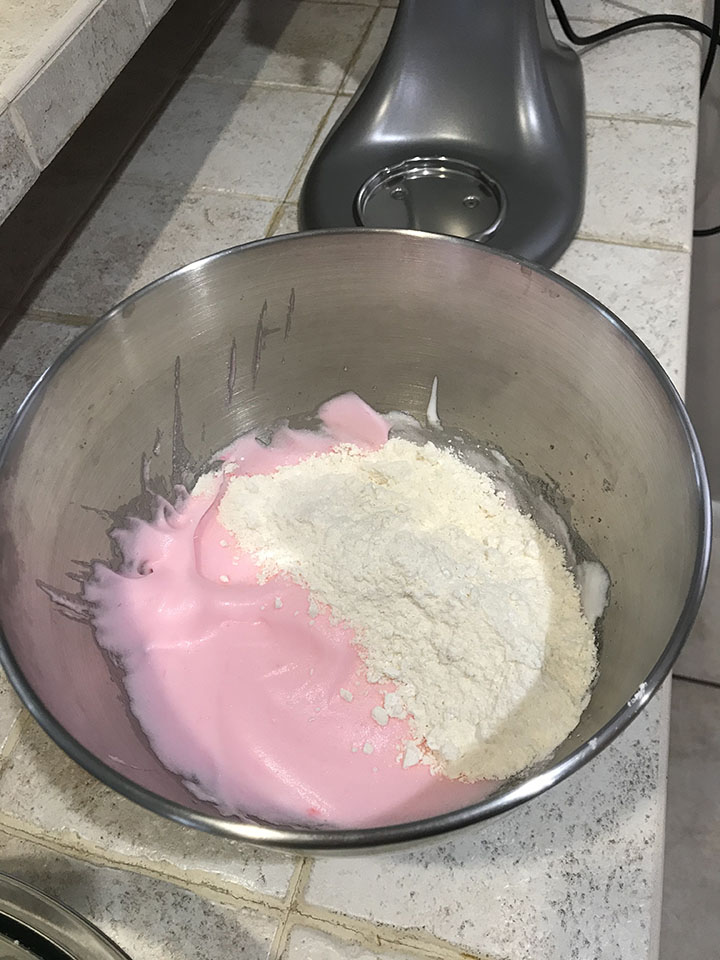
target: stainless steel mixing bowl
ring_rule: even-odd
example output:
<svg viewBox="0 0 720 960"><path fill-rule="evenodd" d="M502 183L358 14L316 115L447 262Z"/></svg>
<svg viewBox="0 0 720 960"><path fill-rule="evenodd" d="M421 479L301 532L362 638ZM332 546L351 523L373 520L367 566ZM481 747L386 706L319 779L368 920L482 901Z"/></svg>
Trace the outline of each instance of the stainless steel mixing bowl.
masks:
<svg viewBox="0 0 720 960"><path fill-rule="evenodd" d="M671 667L692 623L702 594L709 553L710 521L708 488L700 452L682 403L660 366L637 338L605 308L572 285L550 273L466 241L416 233L353 231L294 235L236 248L185 267L125 300L78 339L33 389L14 422L0 460L0 614L3 664L30 712L67 753L102 781L159 814L208 831L277 847L342 850L415 840L485 820L532 798L579 768L612 740L648 702ZM336 393L353 389L379 410L401 409L422 418L435 375L440 383L440 414L445 423L498 445L536 476L552 478L571 504L572 524L612 575L611 600L605 616L598 680L579 726L548 762L474 806L420 822L353 831L277 827L222 815L196 798L157 760L129 710L118 667L98 648L74 596L87 561L110 556L107 533L117 510L147 511L151 490L170 491L173 483L187 482L210 455L244 430L299 412L309 412Z"/></svg>

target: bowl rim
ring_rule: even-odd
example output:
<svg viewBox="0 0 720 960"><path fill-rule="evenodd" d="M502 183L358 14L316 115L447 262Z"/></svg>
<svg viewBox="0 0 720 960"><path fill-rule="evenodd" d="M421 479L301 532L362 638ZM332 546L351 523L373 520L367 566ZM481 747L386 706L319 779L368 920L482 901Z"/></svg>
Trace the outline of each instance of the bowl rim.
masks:
<svg viewBox="0 0 720 960"><path fill-rule="evenodd" d="M246 249L349 235L391 235L416 240L473 247L479 253L513 262L559 285L589 305L627 341L645 363L662 388L681 427L690 453L700 510L697 549L691 582L681 612L661 655L631 698L596 734L562 760L498 796L491 796L469 806L417 821L354 829L296 827L263 825L195 811L135 783L89 751L58 722L36 694L17 663L0 622L0 662L25 707L54 742L88 773L139 805L170 820L211 833L265 847L296 851L335 852L394 846L441 836L504 814L560 783L607 747L643 709L661 687L683 645L696 616L707 579L712 531L710 488L698 439L679 393L658 360L636 333L591 294L548 268L513 255L465 239L405 229L340 228L284 234L232 246L189 263L154 280L119 302L74 339L34 383L15 415L0 448L0 475L16 435L31 412L34 400L66 362L92 336L156 287L223 257L241 255Z"/></svg>

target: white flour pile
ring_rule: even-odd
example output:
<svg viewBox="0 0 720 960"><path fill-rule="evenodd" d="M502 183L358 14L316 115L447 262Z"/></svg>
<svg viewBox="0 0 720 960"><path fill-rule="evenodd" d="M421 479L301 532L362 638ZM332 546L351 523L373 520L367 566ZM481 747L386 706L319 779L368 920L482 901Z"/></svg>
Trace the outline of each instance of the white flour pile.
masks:
<svg viewBox="0 0 720 960"><path fill-rule="evenodd" d="M449 776L470 779L502 779L548 755L574 728L587 701L596 666L594 633L582 614L579 593L559 547L493 489L492 481L431 444L421 446L395 438L374 453L362 453L350 445L268 474L232 478L219 509L219 521L235 535L240 545L258 557L265 577L282 572L309 589L314 603L329 605L336 621L345 621L355 629L372 683L388 678L397 682L397 693L387 696L384 708L390 716L411 715L417 745ZM421 755L412 743L406 751L406 763Z"/></svg>

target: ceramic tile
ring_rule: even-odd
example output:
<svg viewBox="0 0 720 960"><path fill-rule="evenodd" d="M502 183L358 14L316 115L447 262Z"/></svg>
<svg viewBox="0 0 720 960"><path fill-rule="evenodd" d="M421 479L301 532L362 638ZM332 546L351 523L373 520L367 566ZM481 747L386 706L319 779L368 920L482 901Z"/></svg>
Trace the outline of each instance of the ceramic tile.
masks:
<svg viewBox="0 0 720 960"><path fill-rule="evenodd" d="M572 281L602 302L634 330L661 362L679 390L683 389L685 372L690 266L688 253L575 240L553 270Z"/></svg>
<svg viewBox="0 0 720 960"><path fill-rule="evenodd" d="M0 835L0 870L63 902L93 923L136 960L224 960L229 957L245 960L263 960L268 957L277 925L275 917L252 909L218 904L162 880L139 876L128 871L94 866L73 858L57 854L31 842Z"/></svg>
<svg viewBox="0 0 720 960"><path fill-rule="evenodd" d="M585 210L579 233L587 237L621 241L641 245L667 245L689 250L691 246L693 190L695 162L695 138L687 128L657 124L591 118L588 122L588 165Z"/></svg>
<svg viewBox="0 0 720 960"><path fill-rule="evenodd" d="M606 43L581 49L580 53L585 79L587 113L625 117L642 117L693 124L697 123L700 44L696 37L676 30L653 30L621 35ZM632 83L628 78L628 65L632 65ZM663 65L661 70L656 69L659 62ZM578 33L584 32L578 23Z"/></svg>
<svg viewBox="0 0 720 960"><path fill-rule="evenodd" d="M263 197L283 199L320 122L332 104L332 96L314 92L262 87L244 87L191 77L181 88L158 119L125 171L126 178L159 184L184 184L232 193L250 193Z"/></svg>
<svg viewBox="0 0 720 960"><path fill-rule="evenodd" d="M149 27L154 27L157 23L173 4L174 0L138 0L146 22Z"/></svg>
<svg viewBox="0 0 720 960"><path fill-rule="evenodd" d="M9 214L38 176L39 172L15 128L9 110L2 110L0 105L0 223Z"/></svg>
<svg viewBox="0 0 720 960"><path fill-rule="evenodd" d="M21 710L20 702L13 690L7 678L0 667L0 753L1 755L9 734Z"/></svg>
<svg viewBox="0 0 720 960"><path fill-rule="evenodd" d="M720 901L720 872L717 865L720 852L720 690L700 686L676 680L673 684L667 810L664 891L660 949L660 960L703 960L717 955L720 938L720 915L716 907Z"/></svg>
<svg viewBox="0 0 720 960"><path fill-rule="evenodd" d="M649 957L649 921L661 869L662 798L659 789L659 756L665 748L663 721L666 702L656 698L628 730L593 762L560 785L500 821L413 852L316 861L305 898L313 904L405 928L418 928L484 956L522 960L556 960L560 957Z"/></svg>
<svg viewBox="0 0 720 960"><path fill-rule="evenodd" d="M184 188L170 189L121 180L113 185L38 292L31 308L95 318L133 291L162 275L189 262L233 245L263 237L275 208L274 202L239 196L187 192Z"/></svg>
<svg viewBox="0 0 720 960"><path fill-rule="evenodd" d="M148 31L136 0L105 0L91 17L87 19L16 98L14 104L28 132L41 165L46 166L89 112L127 61L137 49Z"/></svg>
<svg viewBox="0 0 720 960"><path fill-rule="evenodd" d="M676 30L638 31L630 35L617 37L608 43L581 49L586 88L586 107L588 112L612 116L645 117L694 123L698 114L697 77L700 44L695 37ZM382 9L376 19L356 61L342 87L343 92L352 93L382 51L394 19L393 9ZM573 24L580 34L593 32L582 20ZM633 83L627 83L627 62L633 62ZM559 38L565 39L559 25L555 24L555 33ZM660 73L655 69L658 62L662 62L665 68Z"/></svg>
<svg viewBox="0 0 720 960"><path fill-rule="evenodd" d="M620 22L648 14L676 14L703 19L703 0L562 0L564 8L569 17L612 22ZM554 17L554 13L548 2L548 8Z"/></svg>
<svg viewBox="0 0 720 960"><path fill-rule="evenodd" d="M0 229L0 262L12 263L12 269L0 270L0 323L3 308L9 312L49 268L117 175L118 161L131 153L151 122L173 93L188 61L195 53L204 33L211 29L225 0L179 0L153 31L57 156Z"/></svg>
<svg viewBox="0 0 720 960"><path fill-rule="evenodd" d="M101 6L102 0L52 0L48 3L34 6L32 0L29 5L20 5L20 16L27 11L28 15L25 21L16 24L16 31L11 31L17 44L16 49L18 53L23 49L22 33L26 34L28 40L23 55L9 61L10 71L0 79L0 94L10 101L61 51L67 43L74 40L76 33L97 10ZM133 9L139 0L121 0ZM11 18L18 17L17 9L9 14ZM12 6L18 0L8 0L12 11Z"/></svg>
<svg viewBox="0 0 720 960"><path fill-rule="evenodd" d="M351 68L342 86L342 92L350 94L355 92L359 84L381 54L386 42L395 17L395 9L384 8L379 10L370 30L362 45L358 56Z"/></svg>
<svg viewBox="0 0 720 960"><path fill-rule="evenodd" d="M46 44L46 34L75 4L76 0L3 0L0 10L0 89L7 73L21 61L43 49L46 59L53 51Z"/></svg>
<svg viewBox="0 0 720 960"><path fill-rule="evenodd" d="M259 850L182 826L151 813L95 781L50 741L35 723L31 721L0 774L0 824L5 820L37 830L65 845L101 853L104 857L125 863L144 865L169 875L208 883L220 889L242 894L243 890L280 897L284 896L296 862L289 856Z"/></svg>
<svg viewBox="0 0 720 960"><path fill-rule="evenodd" d="M349 938L346 930L342 938L311 928L296 925L291 931L286 947L281 956L283 960L384 960L390 956ZM408 954L393 950L391 957L395 960L417 960L417 954L413 958Z"/></svg>
<svg viewBox="0 0 720 960"><path fill-rule="evenodd" d="M259 5L243 0L194 68L195 74L248 83L255 81L288 84L335 93L370 21L373 11L371 7L289 0L280 0Z"/></svg>
<svg viewBox="0 0 720 960"><path fill-rule="evenodd" d="M29 390L40 375L56 358L64 347L81 332L76 327L22 320L3 342L0 333L0 439L4 436L14 414Z"/></svg>
<svg viewBox="0 0 720 960"><path fill-rule="evenodd" d="M318 128L315 138L305 156L287 197L288 202L297 203L305 176L314 157L334 124L346 107L350 100L350 96L339 95L335 100L326 116Z"/></svg>
<svg viewBox="0 0 720 960"><path fill-rule="evenodd" d="M276 219L272 222L269 234L270 236L298 232L298 215L297 204L291 203L283 203L281 207L279 214Z"/></svg>
<svg viewBox="0 0 720 960"><path fill-rule="evenodd" d="M21 55L14 56L11 51L0 58L0 93L3 97L0 100L0 108L4 108L7 104L7 99L4 94L4 89L8 79L12 77L19 64L23 63Z"/></svg>
<svg viewBox="0 0 720 960"><path fill-rule="evenodd" d="M684 648L675 665L675 673L720 684L720 501L713 501L713 544L709 575L704 596L697 619Z"/></svg>

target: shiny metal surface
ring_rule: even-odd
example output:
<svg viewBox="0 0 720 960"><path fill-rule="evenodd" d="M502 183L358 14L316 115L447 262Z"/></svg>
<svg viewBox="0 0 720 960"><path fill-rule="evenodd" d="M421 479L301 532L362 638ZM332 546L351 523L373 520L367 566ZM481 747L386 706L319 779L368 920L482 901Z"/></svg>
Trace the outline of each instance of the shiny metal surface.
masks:
<svg viewBox="0 0 720 960"><path fill-rule="evenodd" d="M0 960L37 960L37 955L27 950L14 940L0 934Z"/></svg>
<svg viewBox="0 0 720 960"><path fill-rule="evenodd" d="M38 890L7 875L0 874L0 931L6 936L0 935L0 957L4 960L59 960L64 956L71 960L128 960L127 955L122 951L98 929L72 910Z"/></svg>
<svg viewBox="0 0 720 960"><path fill-rule="evenodd" d="M670 669L697 611L706 573L710 539L709 498L702 459L683 406L661 367L627 328L597 302L559 277L471 242L409 232L357 230L293 235L236 248L186 267L127 299L79 338L35 388L19 412L0 458L0 615L3 663L26 705L52 737L85 768L121 792L160 814L202 829L277 847L338 851L414 841L485 820L528 800L576 770L612 740L648 701ZM532 474L556 481L577 531L610 572L613 590L604 623L599 678L579 726L551 758L523 780L506 785L480 804L423 822L352 831L281 828L221 816L160 765L129 711L118 668L97 647L75 596L84 561L110 556L107 532L118 510L148 511L151 490L171 491L174 483L189 482L211 455L241 432L280 417L311 411L334 394L352 389L380 410L402 409L422 419L432 378L438 375L440 415L445 423L499 446Z"/></svg>
<svg viewBox="0 0 720 960"><path fill-rule="evenodd" d="M478 168L500 186L507 200L507 214L486 241L491 247L551 266L575 236L582 215L585 186L585 118L583 72L578 53L556 40L549 26L545 0L401 0L385 48L319 149L306 176L299 201L299 220L304 229L351 227L356 224L354 204L359 190L378 171L414 157L452 157ZM439 191L432 201L418 205L412 222L373 219L365 225L399 227L468 236L463 220L453 217L454 198ZM443 204L450 205L445 217L437 208Z"/></svg>
<svg viewBox="0 0 720 960"><path fill-rule="evenodd" d="M445 157L409 159L377 172L361 187L355 202L355 218L359 226L378 228L422 229L431 232L470 239L480 242L488 240L501 224L506 212L506 201L501 188L479 168L465 162Z"/></svg>

